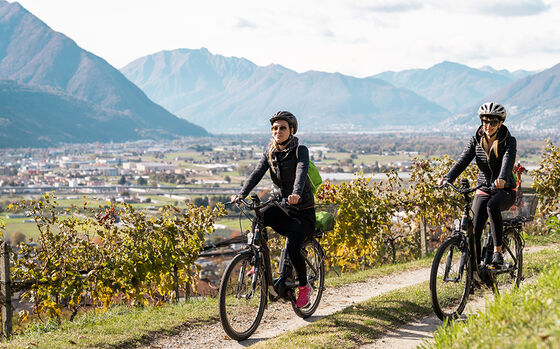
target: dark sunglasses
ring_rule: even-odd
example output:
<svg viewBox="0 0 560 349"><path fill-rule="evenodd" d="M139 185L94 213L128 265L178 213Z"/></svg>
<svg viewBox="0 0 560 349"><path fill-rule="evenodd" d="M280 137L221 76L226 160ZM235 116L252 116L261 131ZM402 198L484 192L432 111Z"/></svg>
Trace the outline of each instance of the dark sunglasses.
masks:
<svg viewBox="0 0 560 349"><path fill-rule="evenodd" d="M271 126L271 131L273 131L273 132L277 130L284 131L288 130L287 129L287 127L285 126L273 126L272 128Z"/></svg>
<svg viewBox="0 0 560 349"><path fill-rule="evenodd" d="M494 120L485 119L481 119L481 122L484 126L484 124L488 124L493 127L499 126L498 125L500 121L498 120L492 119Z"/></svg>

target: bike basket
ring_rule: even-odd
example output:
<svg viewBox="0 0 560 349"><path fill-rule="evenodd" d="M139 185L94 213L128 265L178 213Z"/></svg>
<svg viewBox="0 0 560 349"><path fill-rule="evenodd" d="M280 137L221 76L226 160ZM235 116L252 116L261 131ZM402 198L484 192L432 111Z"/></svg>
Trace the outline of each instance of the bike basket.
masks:
<svg viewBox="0 0 560 349"><path fill-rule="evenodd" d="M316 204L316 228L324 232L329 231L334 229L336 214L337 214L338 206L334 204Z"/></svg>
<svg viewBox="0 0 560 349"><path fill-rule="evenodd" d="M522 196L518 197L514 205L508 210L503 212L503 218L515 218L520 217L530 220L534 217L536 209L538 202L538 195L534 194L523 194Z"/></svg>

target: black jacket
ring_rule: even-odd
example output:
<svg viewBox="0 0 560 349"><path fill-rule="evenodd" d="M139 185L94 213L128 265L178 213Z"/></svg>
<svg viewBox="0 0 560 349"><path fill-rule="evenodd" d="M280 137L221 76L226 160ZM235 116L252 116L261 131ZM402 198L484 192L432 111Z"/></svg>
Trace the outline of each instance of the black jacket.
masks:
<svg viewBox="0 0 560 349"><path fill-rule="evenodd" d="M292 194L296 194L300 195L300 200L296 207L302 209L314 206L314 198L307 174L309 166L309 153L307 148L303 145L299 145L298 138L295 136L285 149L280 151L273 151L272 156L272 169L269 161L268 150L265 150L258 164L251 174L246 180L239 196L246 197L250 192L260 181L268 169L274 185L273 191L280 194L282 198L286 198Z"/></svg>
<svg viewBox="0 0 560 349"><path fill-rule="evenodd" d="M489 159L483 148L481 142L483 135L481 126L470 140L459 159L445 177L452 183L466 168L475 157L476 163L479 169L478 178L478 185L483 185L482 190L489 192L492 183L498 178L506 180L505 188L514 188L516 184L512 172L515 163L517 143L516 140L510 133L506 126L502 125L498 131L498 155L497 158L493 150L490 151Z"/></svg>

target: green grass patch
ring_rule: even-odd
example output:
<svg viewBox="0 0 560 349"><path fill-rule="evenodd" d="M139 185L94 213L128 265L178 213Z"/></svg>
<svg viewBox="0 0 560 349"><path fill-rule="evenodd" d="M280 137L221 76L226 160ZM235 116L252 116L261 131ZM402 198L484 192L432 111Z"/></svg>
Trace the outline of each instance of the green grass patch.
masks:
<svg viewBox="0 0 560 349"><path fill-rule="evenodd" d="M159 307L150 306L139 308L131 308L124 306L113 307L106 311L89 312L77 317L73 322L63 322L60 326L52 322L38 324L29 328L23 333L14 337L12 341L0 343L0 348L66 348L70 347L79 348L96 348L131 347L146 343L159 336L176 334L192 326L201 325L218 320L217 299L205 299L207 300L182 302Z"/></svg>
<svg viewBox="0 0 560 349"><path fill-rule="evenodd" d="M73 322L64 322L60 325L53 323L38 323L28 327L24 332L16 335L12 341L0 343L0 348L54 348L81 347L99 348L130 347L150 343L155 337L173 335L192 327L205 326L218 320L217 299L205 299L205 300L184 302L156 307L113 307L106 311L90 311L77 316ZM337 348L352 347L372 341L390 328L395 328L402 324L432 313L427 283L401 289L375 298L318 321L311 325L299 330L259 344L262 347L292 346L298 343L307 348ZM420 260L401 264L386 265L378 268L348 274L329 276L326 281L327 287L336 288L352 282L361 282L369 279L430 266L432 257L428 257ZM525 275L530 276L546 268L560 259L557 251L546 250L525 256Z"/></svg>
<svg viewBox="0 0 560 349"><path fill-rule="evenodd" d="M370 279L383 277L391 274L420 269L421 268L430 267L433 259L433 254L421 259L403 263L391 264L387 264L379 267L348 273L343 273L339 275L333 271L330 271L325 281L326 287L330 287L335 288L343 286L350 283L364 282Z"/></svg>
<svg viewBox="0 0 560 349"><path fill-rule="evenodd" d="M424 344L426 348L463 348L467 347L486 348L494 348L498 342L500 347L507 348L558 348L560 341L560 292L560 263L558 257L560 250L556 249L554 262L549 264L537 281L519 289L515 289L499 298L476 316L469 317L466 322L454 322L447 326L440 327L434 336L434 342Z"/></svg>

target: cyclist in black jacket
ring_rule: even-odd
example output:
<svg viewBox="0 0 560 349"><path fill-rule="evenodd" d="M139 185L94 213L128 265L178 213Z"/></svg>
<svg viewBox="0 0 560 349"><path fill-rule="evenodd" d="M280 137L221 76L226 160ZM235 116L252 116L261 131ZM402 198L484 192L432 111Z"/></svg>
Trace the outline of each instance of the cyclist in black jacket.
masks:
<svg viewBox="0 0 560 349"><path fill-rule="evenodd" d="M236 195L232 196L232 201L245 198L260 181L266 172L270 170L270 175L273 182L273 195L287 199L288 206L283 210L276 206L268 206L263 211L265 225L272 227L276 232L288 237L287 251L298 276L299 285L296 306L301 308L307 306L312 289L307 280L305 260L300 252L303 243L315 229L315 212L313 192L307 174L309 163L309 153L307 147L299 144L298 138L294 136L298 127L297 120L294 115L286 111L279 111L270 118L272 139L270 143L253 172L248 176L241 191Z"/></svg>
<svg viewBox="0 0 560 349"><path fill-rule="evenodd" d="M502 235L503 229L501 211L507 210L514 204L516 197L516 184L512 172L515 162L517 143L515 139L503 124L506 118L506 110L502 105L492 102L486 102L479 108L478 113L481 120L481 124L476 133L470 140L459 159L448 173L438 181L439 186L446 180L452 183L464 170L474 158L479 169L478 178L478 185L484 186L476 192L472 205L474 230L477 244L477 255L481 258L481 236L486 222L489 217L492 236L494 243L494 252L492 256L492 267L499 267L503 264L502 247Z"/></svg>

